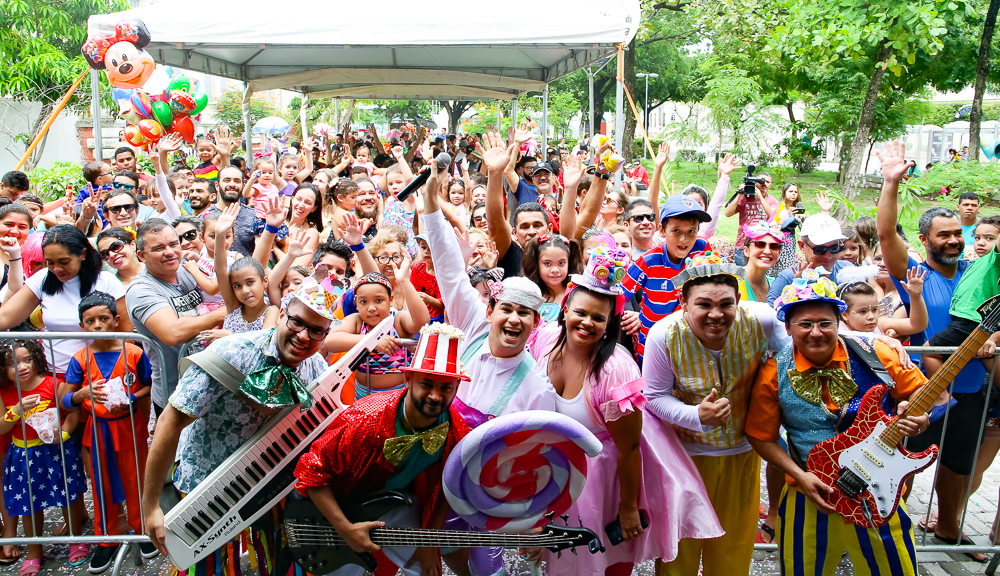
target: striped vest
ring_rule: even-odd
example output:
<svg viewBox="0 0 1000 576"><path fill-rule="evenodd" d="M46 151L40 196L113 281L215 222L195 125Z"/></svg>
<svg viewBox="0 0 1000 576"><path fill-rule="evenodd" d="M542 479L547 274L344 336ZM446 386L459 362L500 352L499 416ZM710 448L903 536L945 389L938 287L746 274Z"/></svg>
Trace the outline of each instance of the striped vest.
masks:
<svg viewBox="0 0 1000 576"><path fill-rule="evenodd" d="M679 310L662 321L668 323L666 344L676 378L673 394L686 404L696 406L716 388L721 397L727 397L731 402L732 416L727 423L708 432L701 432L674 426L681 441L721 447L734 446L743 441L746 414L749 406L751 390L762 357L768 346L768 340L761 323L741 304L717 362L692 331Z"/></svg>

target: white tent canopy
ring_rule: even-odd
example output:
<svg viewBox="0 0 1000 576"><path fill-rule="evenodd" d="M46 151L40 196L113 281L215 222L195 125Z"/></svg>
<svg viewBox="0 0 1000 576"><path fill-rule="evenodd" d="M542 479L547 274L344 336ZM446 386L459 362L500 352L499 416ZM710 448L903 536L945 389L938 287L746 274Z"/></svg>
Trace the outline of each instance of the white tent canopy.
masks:
<svg viewBox="0 0 1000 576"><path fill-rule="evenodd" d="M353 14L355 7L336 2L291 2L284 4L261 0L246 0L236 4L198 0L172 0L112 14L90 16L89 33L109 30L123 18L138 18L145 23L153 39L147 49L158 63L248 82L250 92L281 88L301 92L313 98L334 97L372 99L433 99L442 100L511 99L530 91L543 91L547 83L590 64L612 53L616 44L630 42L640 22L639 0L549 0L521 8L475 3L453 8L416 3L409 0L389 0L371 5L373 12L365 15Z"/></svg>

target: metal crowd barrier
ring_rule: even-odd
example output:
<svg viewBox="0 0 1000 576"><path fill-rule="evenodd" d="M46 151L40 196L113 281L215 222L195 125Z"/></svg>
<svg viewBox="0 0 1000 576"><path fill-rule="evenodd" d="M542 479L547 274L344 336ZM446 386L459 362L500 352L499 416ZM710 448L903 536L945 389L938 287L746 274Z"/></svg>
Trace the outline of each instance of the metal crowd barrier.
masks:
<svg viewBox="0 0 1000 576"><path fill-rule="evenodd" d="M122 543L112 568L111 576L118 576L129 551L133 552L135 565L140 566L143 562L138 550L138 543L147 542L148 538L143 534L133 535L121 535L85 536L44 536L0 538L0 545L57 544L73 543L78 544ZM159 344L138 333L28 332L0 332L0 342L29 339L47 341L47 353L50 366L54 366L54 355L53 340L122 340L123 344L127 340L140 341L147 347L155 347ZM917 536L916 552L941 552L952 553L981 552L995 554L985 573L993 576L1000 561L1000 544L969 546L928 544L926 531L921 537ZM59 434L59 441L62 458L64 490L67 494L67 523L72 526L72 510L69 506L68 497L69 490L63 441ZM958 347L907 347L908 352L922 354L926 353L947 354L955 352ZM965 505L962 512L960 531L964 536L966 519L973 480L971 475L966 488ZM921 516L929 516L933 508L939 468L935 468L934 479L930 489L927 512ZM982 413L977 441L976 457L980 449L989 407L988 401ZM117 504L101 506L108 522L118 522ZM98 479L90 478L90 483L99 482L102 475L100 458L93 460L92 466ZM755 544L755 550L766 551L777 551L777 543L765 544ZM62 423L61 400L57 395L55 404L57 420ZM27 517L21 517L23 522L32 522L33 531L36 535L42 527L34 525L34 515ZM945 411L943 426L946 432L951 410L950 405ZM19 422L23 437L27 436L27 425L22 417ZM166 372L162 355L158 355L162 374ZM992 382L996 366L995 362L986 382ZM941 458L946 447L941 447L936 465L940 466ZM19 377L15 371L15 382L18 386L18 397L20 402ZM129 417L134 430L135 414L132 410ZM140 464L136 456L136 477L139 477ZM28 472L28 488L31 489L30 466ZM86 426L86 420L82 419L78 426ZM103 498L104 490L98 490L98 496ZM95 511L94 523L100 521ZM949 393L953 391L954 381L949 388ZM138 487L140 502L142 486ZM59 382L57 378L55 385L58 391ZM84 367L88 374L89 380L89 367ZM90 402L94 403L92 391ZM920 517L911 514L911 519ZM1000 350L994 357L1000 357Z"/></svg>
<svg viewBox="0 0 1000 576"><path fill-rule="evenodd" d="M123 348L126 340L142 342L145 350L159 345L149 338L137 333L43 332L0 332L0 344L4 345L13 340L35 340L46 341L47 345L43 344L56 390L55 407L57 421L61 424L63 411L58 389L63 380L55 374L54 340L122 340ZM105 535L99 536L68 535L0 538L0 545L63 544L86 544L117 543L126 545L120 546L111 571L111 576L118 576L129 552L133 552L135 566L143 565L137 544L150 541L144 534ZM102 484L103 472L100 458L94 458L93 454L104 449L97 436L96 422L93 428L91 458L95 478L88 478L91 485L88 491L96 493L103 503L105 491ZM70 505L64 441L61 432L58 436L63 476L63 490L65 495L67 530L72 531L73 511ZM104 514L106 525L118 525L118 504L104 503L100 508ZM29 507L35 514L31 477L31 467L27 466L27 483L29 494ZM20 516L20 522L31 522L33 533L37 535L44 527L35 525L35 516ZM134 433L132 438L135 457L136 479L142 477ZM28 425L23 416L19 421L22 437L26 439ZM23 399L18 374L15 370L15 383L18 389L18 403ZM129 411L130 429L135 430L136 410ZM83 366L85 373L84 383L90 382L90 365ZM162 354L158 354L161 374L166 373ZM76 426L86 426L88 416L81 414L81 420ZM140 481L137 489L141 503L142 487ZM100 522L95 508L93 523ZM97 405L91 388L91 403ZM140 508L139 513L143 527L144 519ZM90 343L85 348L90 354ZM84 465L85 477L88 468ZM105 455L109 459L115 455Z"/></svg>

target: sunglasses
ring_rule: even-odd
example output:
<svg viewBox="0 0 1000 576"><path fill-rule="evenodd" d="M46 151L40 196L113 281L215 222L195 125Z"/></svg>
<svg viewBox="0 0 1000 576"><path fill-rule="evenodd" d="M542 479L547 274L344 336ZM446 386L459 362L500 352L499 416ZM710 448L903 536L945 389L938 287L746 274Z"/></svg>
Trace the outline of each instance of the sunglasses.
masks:
<svg viewBox="0 0 1000 576"><path fill-rule="evenodd" d="M186 242L191 242L195 240L198 235L198 230L192 229L180 235L180 239Z"/></svg>
<svg viewBox="0 0 1000 576"><path fill-rule="evenodd" d="M118 252L124 248L125 244L121 240L116 240L106 249L98 251L103 261L107 261L113 252Z"/></svg>
<svg viewBox="0 0 1000 576"><path fill-rule="evenodd" d="M473 220L476 222L480 222L484 220L485 220L485 216L481 215L476 215L478 216L473 216Z"/></svg>
<svg viewBox="0 0 1000 576"><path fill-rule="evenodd" d="M845 249L843 242L839 242L832 246L813 246L809 241L804 241L805 245L811 249L816 256L822 256L828 253L833 254L837 254L841 252Z"/></svg>
<svg viewBox="0 0 1000 576"><path fill-rule="evenodd" d="M633 215L630 219L634 222L638 224L644 222L655 222L655 216L652 212L648 214L641 214Z"/></svg>
<svg viewBox="0 0 1000 576"><path fill-rule="evenodd" d="M127 205L106 206L105 211L108 213L120 214L125 213L130 213L136 209L136 205L132 204L125 204Z"/></svg>
<svg viewBox="0 0 1000 576"><path fill-rule="evenodd" d="M133 191L136 187L135 185L116 182L113 182L112 185L114 189L122 189L128 191Z"/></svg>
<svg viewBox="0 0 1000 576"><path fill-rule="evenodd" d="M758 249L762 250L768 247L773 251L780 251L783 246L779 243L769 243L765 241L759 240L753 242L753 246Z"/></svg>

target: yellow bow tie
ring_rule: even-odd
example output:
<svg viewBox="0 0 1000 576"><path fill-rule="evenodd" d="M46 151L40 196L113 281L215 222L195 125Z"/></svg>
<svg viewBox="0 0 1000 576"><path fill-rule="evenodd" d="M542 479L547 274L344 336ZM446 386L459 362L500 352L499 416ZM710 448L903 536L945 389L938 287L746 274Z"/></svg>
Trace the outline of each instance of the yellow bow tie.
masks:
<svg viewBox="0 0 1000 576"><path fill-rule="evenodd" d="M428 455L433 455L441 449L447 437L449 429L449 422L445 422L430 429L418 433L387 439L384 444L383 453L387 461L397 467L405 459L416 442L420 441L423 449Z"/></svg>
<svg viewBox="0 0 1000 576"><path fill-rule="evenodd" d="M822 397L822 389L824 382L832 400L838 408L842 407L851 400L857 391L857 385L845 371L839 368L827 369L810 368L803 373L791 368L788 372L789 382L795 393L808 402L820 406L829 417L834 417L827 407Z"/></svg>

